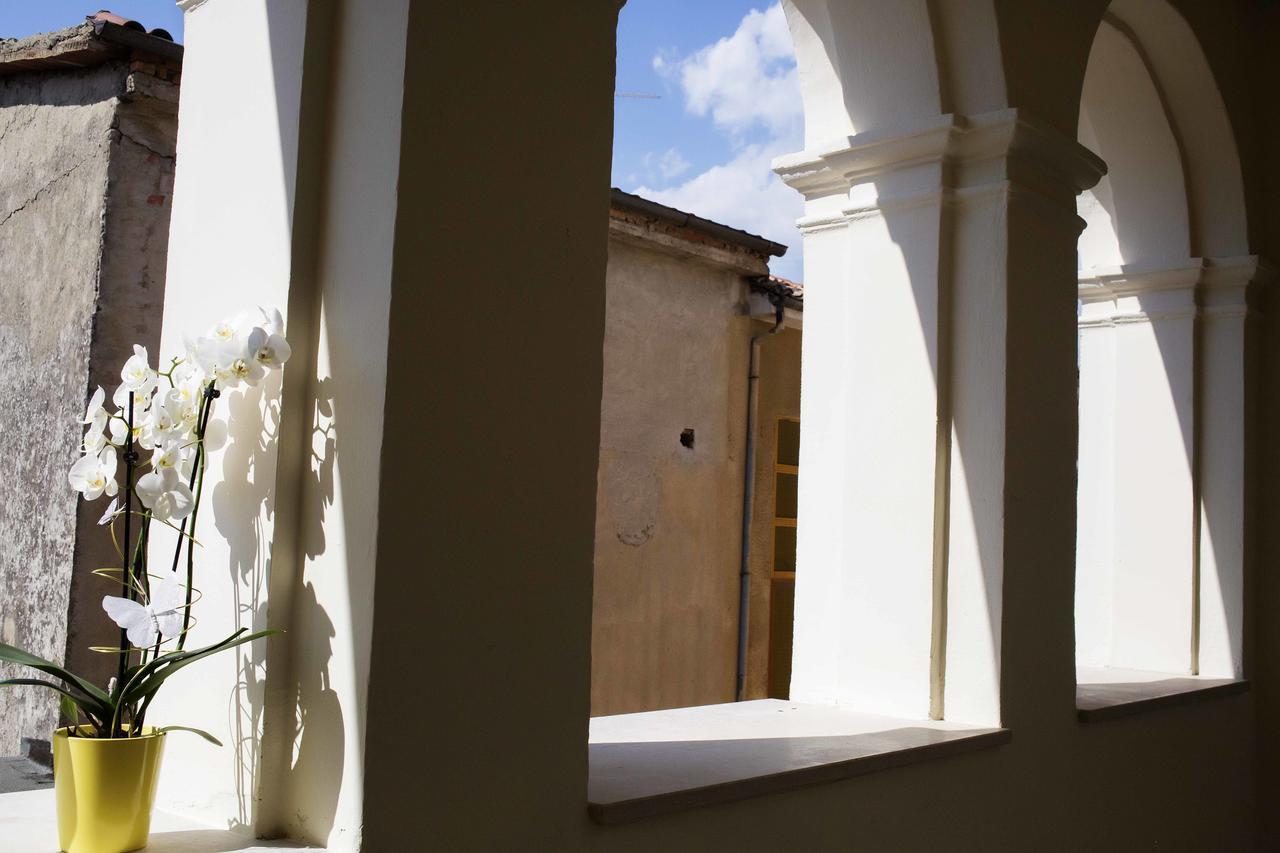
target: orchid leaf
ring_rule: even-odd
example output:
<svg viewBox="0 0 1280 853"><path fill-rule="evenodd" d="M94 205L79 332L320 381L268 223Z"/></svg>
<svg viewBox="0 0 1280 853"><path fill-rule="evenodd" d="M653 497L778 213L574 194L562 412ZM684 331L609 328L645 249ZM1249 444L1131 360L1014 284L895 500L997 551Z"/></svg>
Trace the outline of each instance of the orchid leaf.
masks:
<svg viewBox="0 0 1280 853"><path fill-rule="evenodd" d="M282 633L282 631L275 629L245 634L246 629L241 629L223 641L201 649L168 653L144 665L130 679L122 694L121 701L128 703L138 702L155 693L167 678L184 667L210 655L269 636Z"/></svg>
<svg viewBox="0 0 1280 853"><path fill-rule="evenodd" d="M66 688L53 682L40 679L27 678L0 679L0 686L40 686L56 691L62 695L60 702L63 712L75 723L75 714L68 711L66 706L68 702L91 718L95 716L99 719L105 719L110 717L111 713L109 706L104 706L94 702L87 702L85 697L77 696Z"/></svg>
<svg viewBox="0 0 1280 853"><path fill-rule="evenodd" d="M192 727L177 725L171 725L156 729L157 733L165 733L173 731L181 731L195 734L215 745L221 747L223 743L208 732Z"/></svg>
<svg viewBox="0 0 1280 853"><path fill-rule="evenodd" d="M111 699L105 691L90 682L75 675L61 666L8 644L0 643L0 661L13 664L24 665L53 676L74 687L106 707L112 706Z"/></svg>

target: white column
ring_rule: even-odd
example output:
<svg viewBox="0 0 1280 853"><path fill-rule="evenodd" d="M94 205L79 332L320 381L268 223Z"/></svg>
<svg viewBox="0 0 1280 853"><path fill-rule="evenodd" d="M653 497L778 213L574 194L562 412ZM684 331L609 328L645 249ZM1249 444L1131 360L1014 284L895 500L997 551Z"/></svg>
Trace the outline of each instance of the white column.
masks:
<svg viewBox="0 0 1280 853"><path fill-rule="evenodd" d="M1110 663L1112 634L1112 581L1115 558L1115 428L1116 387L1114 298L1109 289L1087 282L1080 284L1081 313L1078 319L1079 341L1079 415L1075 605L1076 663L1083 666L1104 667Z"/></svg>
<svg viewBox="0 0 1280 853"><path fill-rule="evenodd" d="M1249 371L1247 343L1252 284L1262 278L1257 257L1207 260L1202 279L1200 301L1200 398L1198 404L1201 432L1199 444L1199 579L1198 674L1219 678L1242 678L1246 424L1250 411L1246 391Z"/></svg>
<svg viewBox="0 0 1280 853"><path fill-rule="evenodd" d="M1027 199L1022 211L1075 240L1074 193L1101 175L1101 163L1070 141L1009 110L970 118L947 116L902 129L856 135L837 145L778 159L774 168L806 197L805 244L807 314L802 391L802 465L792 697L801 701L832 701L909 719L933 716L998 723L1003 565L1007 298L1009 270L1007 220L1013 195Z"/></svg>
<svg viewBox="0 0 1280 853"><path fill-rule="evenodd" d="M299 115L307 3L303 0L207 0L184 4L185 51L179 117L178 150L160 358L183 353L183 335L202 335L218 319L262 304L288 311ZM274 535L277 447L268 434L279 425L280 373L255 390L223 393L214 414L233 418L234 428L225 448L210 455L196 535L198 541L194 586L204 595L193 609L197 622L188 639L188 648L218 642L240 628L267 628L268 586ZM261 754L259 749L265 702L265 642L210 658L176 676L159 694L148 716L149 723L193 725L213 733L226 744L219 750L196 738L169 737L159 795L163 807L188 812L222 825L255 827ZM168 536L159 536L153 561L172 548Z"/></svg>

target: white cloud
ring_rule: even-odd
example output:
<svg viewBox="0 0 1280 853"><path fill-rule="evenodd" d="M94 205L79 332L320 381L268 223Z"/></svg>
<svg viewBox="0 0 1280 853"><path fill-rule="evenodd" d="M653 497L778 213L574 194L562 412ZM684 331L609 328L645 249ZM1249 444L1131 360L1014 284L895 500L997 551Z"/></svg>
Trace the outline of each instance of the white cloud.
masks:
<svg viewBox="0 0 1280 853"><path fill-rule="evenodd" d="M673 147L664 153L658 161L658 169L664 179L671 180L685 173L692 165L683 158L677 149Z"/></svg>
<svg viewBox="0 0 1280 853"><path fill-rule="evenodd" d="M776 274L795 279L800 277L800 237L793 223L803 213L803 200L799 193L783 184L770 170L771 159L779 154L792 150L791 140L775 140L768 144L753 144L741 148L729 162L715 166L675 187L659 190L642 186L634 190L636 194L684 211L762 236L790 247L785 257L771 261L771 268Z"/></svg>
<svg viewBox="0 0 1280 853"><path fill-rule="evenodd" d="M752 10L743 18L734 34L678 60L658 55L653 58L653 68L664 75L678 77L686 99L686 110L700 116L710 116L719 127L739 135L760 124L775 135L789 132L802 116L797 73L789 32L781 6L776 3L763 12Z"/></svg>
<svg viewBox="0 0 1280 853"><path fill-rule="evenodd" d="M682 156L677 148L673 147L660 155L656 155L652 152L646 153L642 159L646 175L645 180L667 182L676 178L688 171L691 167L691 163ZM634 175L629 180L636 181Z"/></svg>
<svg viewBox="0 0 1280 853"><path fill-rule="evenodd" d="M770 263L774 273L798 280L801 274L801 238L793 223L803 214L803 198L784 184L770 171L773 157L800 149L802 113L793 49L782 8L776 3L763 12L753 10L744 17L734 33L683 58L669 54L655 55L652 66L665 76L679 81L688 113L708 117L727 135L733 150L731 158L675 186L658 189L640 185L633 192L647 198L790 246L787 255ZM667 182L685 172L690 166L673 147L658 162L658 171ZM648 182L657 181L647 158Z"/></svg>

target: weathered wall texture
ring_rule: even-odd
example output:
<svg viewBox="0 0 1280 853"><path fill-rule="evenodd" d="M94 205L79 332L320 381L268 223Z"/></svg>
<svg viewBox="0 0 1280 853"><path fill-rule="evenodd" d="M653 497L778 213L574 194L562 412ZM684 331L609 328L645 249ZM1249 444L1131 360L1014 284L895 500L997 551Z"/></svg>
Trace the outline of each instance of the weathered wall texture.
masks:
<svg viewBox="0 0 1280 853"><path fill-rule="evenodd" d="M82 645L113 642L95 605L103 591L91 570L115 562L110 545L96 524L104 503L80 505L65 476L76 456L82 415L90 387L117 385L119 367L133 342L154 347L160 320L154 304L162 291L168 215L167 194L173 166L171 110L152 111L153 98L122 102L132 79L125 64L112 63L87 70L28 73L0 79L0 358L6 366L0 377L0 585L0 639L54 659L100 675L105 656L83 650ZM25 688L0 692L0 754L16 754L22 737L47 738L58 717L49 692ZM69 618L87 630L68 636ZM170 144L162 144L167 120Z"/></svg>
<svg viewBox="0 0 1280 853"><path fill-rule="evenodd" d="M732 701L734 695L748 348L749 335L766 328L746 317L747 275L764 273L763 262L743 252L622 226L615 220L609 246L593 615L592 714L601 715ZM755 516L766 538L772 510L772 481L757 501L769 508ZM762 394L761 426L776 421L774 393ZM792 375L775 377L789 382L798 402L798 347ZM681 444L684 430L693 430L692 448ZM767 644L767 632L752 638Z"/></svg>

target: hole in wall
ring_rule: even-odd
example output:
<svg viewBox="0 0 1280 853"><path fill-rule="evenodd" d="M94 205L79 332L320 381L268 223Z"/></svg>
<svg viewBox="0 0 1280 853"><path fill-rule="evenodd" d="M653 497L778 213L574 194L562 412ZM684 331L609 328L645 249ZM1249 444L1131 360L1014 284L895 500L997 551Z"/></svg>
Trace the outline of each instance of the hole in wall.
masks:
<svg viewBox="0 0 1280 853"><path fill-rule="evenodd" d="M695 441L695 431L691 428L685 428L680 435L680 443L683 447L691 449L694 447Z"/></svg>

